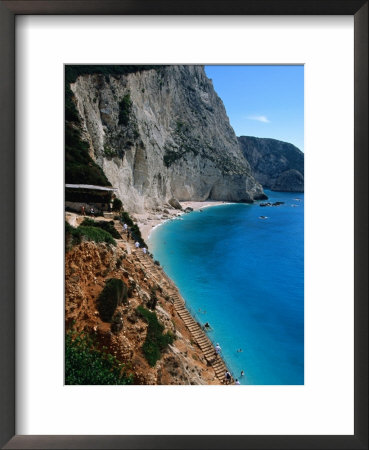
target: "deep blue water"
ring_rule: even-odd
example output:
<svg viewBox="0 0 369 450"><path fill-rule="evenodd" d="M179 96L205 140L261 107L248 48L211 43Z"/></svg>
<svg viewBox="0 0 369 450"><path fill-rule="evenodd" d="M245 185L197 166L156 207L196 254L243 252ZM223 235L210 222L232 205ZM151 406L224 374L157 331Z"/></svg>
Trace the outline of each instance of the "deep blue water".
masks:
<svg viewBox="0 0 369 450"><path fill-rule="evenodd" d="M304 194L271 192L266 191L270 201L282 201L286 204L276 207L260 207L258 203L250 205L244 204L222 205L183 215L183 220L172 220L154 230L149 241L149 248L179 288L187 304L200 323L209 322L212 327L209 337L215 342L219 342L224 357L234 375L243 384L276 385L289 385L304 384ZM245 376L240 379L241 370L245 371ZM260 220L261 215L269 217Z"/></svg>

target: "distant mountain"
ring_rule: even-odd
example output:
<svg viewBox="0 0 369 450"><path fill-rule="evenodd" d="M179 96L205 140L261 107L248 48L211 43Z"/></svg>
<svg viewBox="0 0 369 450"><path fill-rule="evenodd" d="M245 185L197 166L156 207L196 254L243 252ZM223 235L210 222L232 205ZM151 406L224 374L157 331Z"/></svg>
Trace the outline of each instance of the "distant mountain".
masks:
<svg viewBox="0 0 369 450"><path fill-rule="evenodd" d="M255 179L265 188L276 191L297 192L304 192L304 153L293 145L289 143L268 138L260 138L248 136L240 136L238 139L243 155L250 165Z"/></svg>

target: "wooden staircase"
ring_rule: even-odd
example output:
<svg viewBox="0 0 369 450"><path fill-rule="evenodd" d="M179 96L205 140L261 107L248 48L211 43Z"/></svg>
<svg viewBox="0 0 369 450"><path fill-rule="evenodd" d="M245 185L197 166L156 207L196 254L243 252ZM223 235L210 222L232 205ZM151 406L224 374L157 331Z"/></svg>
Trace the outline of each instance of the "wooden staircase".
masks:
<svg viewBox="0 0 369 450"><path fill-rule="evenodd" d="M225 373L228 370L223 360L215 351L213 344L208 337L206 333L194 319L187 309L184 301L173 282L165 273L163 269L156 265L149 255L143 254L142 248L134 249L133 257L143 268L148 276L157 282L166 292L170 297L176 311L183 321L190 332L193 339L198 345L202 351L208 363L212 366L217 377L221 383L225 383ZM123 226L119 220L114 220L114 225L119 234L122 236L122 240L117 240L118 245L125 245L128 241L124 231Z"/></svg>
<svg viewBox="0 0 369 450"><path fill-rule="evenodd" d="M190 332L193 339L199 346L208 362L213 368L217 377L221 383L224 383L226 370L228 370L223 360L215 351L213 344L208 337L205 332L201 327L194 319L187 309L183 300L174 284L166 275L162 269L155 265L151 258L149 256L142 253L142 249L138 249L136 252L136 259L143 267L146 273L158 283L161 287L166 289L167 293L171 298L176 311L187 327Z"/></svg>

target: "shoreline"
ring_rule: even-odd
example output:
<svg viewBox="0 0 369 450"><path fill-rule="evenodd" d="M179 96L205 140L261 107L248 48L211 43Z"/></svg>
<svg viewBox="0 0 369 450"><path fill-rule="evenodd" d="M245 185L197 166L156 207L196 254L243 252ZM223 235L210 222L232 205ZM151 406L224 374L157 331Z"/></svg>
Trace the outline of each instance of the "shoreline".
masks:
<svg viewBox="0 0 369 450"><path fill-rule="evenodd" d="M143 239L147 242L149 239L153 230L168 221L180 218L183 214L187 214L186 209L190 208L194 211L198 211L205 208L230 204L234 204L232 202L220 201L188 201L180 202L182 210L177 209L170 207L166 207L161 211L150 211L140 214L132 214L141 232Z"/></svg>
<svg viewBox="0 0 369 450"><path fill-rule="evenodd" d="M215 371L216 376L219 380L221 385L226 385L223 378L226 371L231 372L231 385L235 384L235 376L231 368L227 363L222 354L215 354L210 360L208 353L211 347L214 354L215 344L203 328L197 317L183 298L176 283L169 276L165 271L163 266L155 269L160 271L165 279L169 282L176 293L175 308L176 313L183 321L185 325L207 360L210 365ZM149 211L143 214L135 214L136 222L140 229L143 238L147 244L153 231L168 221L178 219L185 214L211 207L234 204L234 202L218 201L188 201L184 202L180 202L183 210L173 209L169 211L173 214L165 214L166 217L162 217L150 218L151 213ZM185 211L190 207L192 211ZM194 333L194 327L198 327ZM217 367L214 367L214 362Z"/></svg>

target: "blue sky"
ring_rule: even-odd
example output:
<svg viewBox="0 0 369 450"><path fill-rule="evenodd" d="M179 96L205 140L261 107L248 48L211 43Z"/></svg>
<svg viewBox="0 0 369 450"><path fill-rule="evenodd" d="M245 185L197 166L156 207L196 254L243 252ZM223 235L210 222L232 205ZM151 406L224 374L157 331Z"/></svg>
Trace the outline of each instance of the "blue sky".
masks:
<svg viewBox="0 0 369 450"><path fill-rule="evenodd" d="M225 66L205 66L206 75L212 79L214 87L224 104L231 124L235 131L237 136L241 135L273 138L291 143L303 151L304 147L304 72L303 66L260 65L256 66Z"/></svg>

